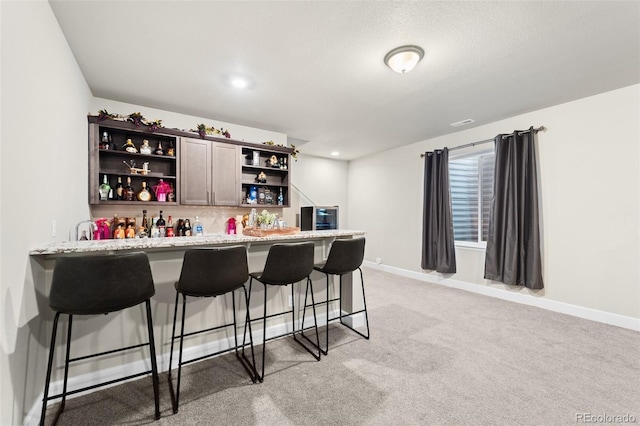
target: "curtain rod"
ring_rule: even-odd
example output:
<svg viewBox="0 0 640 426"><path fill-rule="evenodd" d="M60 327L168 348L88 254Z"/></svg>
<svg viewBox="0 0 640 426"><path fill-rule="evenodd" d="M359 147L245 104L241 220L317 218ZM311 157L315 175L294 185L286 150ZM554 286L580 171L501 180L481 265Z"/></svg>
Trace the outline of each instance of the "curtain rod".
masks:
<svg viewBox="0 0 640 426"><path fill-rule="evenodd" d="M481 140L483 141L478 141L450 148L449 147L449 151L471 147L482 144L492 142L496 139L494 138L490 138L492 139ZM533 130L535 134L539 131L543 131L547 129L543 126L539 126L541 127L535 128ZM531 130L524 130L526 131L522 131L518 132L518 135L521 135L525 133L527 133ZM419 155L422 158L426 155L423 153ZM510 134L508 135L503 135L503 139L509 136Z"/></svg>

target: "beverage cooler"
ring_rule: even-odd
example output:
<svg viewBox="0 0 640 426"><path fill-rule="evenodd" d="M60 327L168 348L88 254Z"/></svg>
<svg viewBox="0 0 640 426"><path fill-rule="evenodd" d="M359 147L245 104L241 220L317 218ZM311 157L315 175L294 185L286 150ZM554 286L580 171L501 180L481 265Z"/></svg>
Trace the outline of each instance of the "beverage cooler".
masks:
<svg viewBox="0 0 640 426"><path fill-rule="evenodd" d="M300 218L300 226L301 230L329 230L338 229L339 225L338 218L339 206L314 206L312 207L301 207Z"/></svg>

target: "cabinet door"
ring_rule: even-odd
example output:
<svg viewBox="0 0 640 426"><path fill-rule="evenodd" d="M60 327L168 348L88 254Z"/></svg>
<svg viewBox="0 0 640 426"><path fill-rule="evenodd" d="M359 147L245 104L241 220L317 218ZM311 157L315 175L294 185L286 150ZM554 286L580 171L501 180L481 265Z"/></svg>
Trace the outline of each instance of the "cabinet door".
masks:
<svg viewBox="0 0 640 426"><path fill-rule="evenodd" d="M180 149L180 164L181 168L180 185L180 204L189 205L209 205L211 200L211 186L212 173L211 160L212 154L210 141L188 138L181 138Z"/></svg>
<svg viewBox="0 0 640 426"><path fill-rule="evenodd" d="M211 204L217 205L234 206L239 206L240 190L240 146L214 142L212 145L213 153L212 159L213 163L213 176L212 180L213 194L213 199Z"/></svg>

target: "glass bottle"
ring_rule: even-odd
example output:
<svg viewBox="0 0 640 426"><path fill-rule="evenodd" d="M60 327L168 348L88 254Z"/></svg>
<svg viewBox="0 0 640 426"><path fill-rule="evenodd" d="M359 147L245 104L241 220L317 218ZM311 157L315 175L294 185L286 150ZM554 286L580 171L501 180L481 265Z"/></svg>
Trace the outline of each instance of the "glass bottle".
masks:
<svg viewBox="0 0 640 426"><path fill-rule="evenodd" d="M159 215L159 217L156 223L156 224L158 228L158 232L160 237L164 237L166 234L166 224L164 219L162 210L160 210Z"/></svg>
<svg viewBox="0 0 640 426"><path fill-rule="evenodd" d="M284 203L283 190L281 187L279 190L279 194L277 200L277 204L279 205L283 205Z"/></svg>
<svg viewBox="0 0 640 426"><path fill-rule="evenodd" d="M160 236L159 234L159 230L157 226L157 219L154 217L152 217L152 223L150 233L150 237L154 238L158 238Z"/></svg>
<svg viewBox="0 0 640 426"><path fill-rule="evenodd" d="M113 237L115 239L124 239L126 236L125 232L126 230L126 218L122 217L123 218L118 218L116 226Z"/></svg>
<svg viewBox="0 0 640 426"><path fill-rule="evenodd" d="M142 182L142 187L140 191L138 192L136 196L139 201L147 202L151 201L152 198L151 193L147 188L147 186L146 182Z"/></svg>
<svg viewBox="0 0 640 426"><path fill-rule="evenodd" d="M157 155L164 155L164 151L162 147L161 141L158 141L158 144L155 153Z"/></svg>
<svg viewBox="0 0 640 426"><path fill-rule="evenodd" d="M145 209L143 209L143 214L141 227L144 229L145 234L148 234L149 230L149 228L147 216L147 210Z"/></svg>
<svg viewBox="0 0 640 426"><path fill-rule="evenodd" d="M180 237L184 236L184 220L182 219L178 219L177 225L176 228L176 235Z"/></svg>
<svg viewBox="0 0 640 426"><path fill-rule="evenodd" d="M170 156L175 156L175 149L173 143L173 141L170 141L169 144L169 148L167 150L167 155Z"/></svg>
<svg viewBox="0 0 640 426"><path fill-rule="evenodd" d="M107 175L105 174L103 177L103 182L100 186L99 189L100 201L104 201L108 200L109 193L111 189L111 187L109 184Z"/></svg>
<svg viewBox="0 0 640 426"><path fill-rule="evenodd" d="M115 194L115 199L118 200L123 200L124 198L124 187L122 183L122 179L120 175L118 178L117 183L115 189L116 189Z"/></svg>
<svg viewBox="0 0 640 426"><path fill-rule="evenodd" d="M131 185L131 178L127 176L127 184L124 189L123 194L124 200L129 201L134 201L135 199L135 192L132 186Z"/></svg>
<svg viewBox="0 0 640 426"><path fill-rule="evenodd" d="M186 237L192 236L192 230L191 226L190 221L189 219L185 219L184 224L184 236L188 236Z"/></svg>
<svg viewBox="0 0 640 426"><path fill-rule="evenodd" d="M172 219L172 217L170 214L168 217L166 228L166 237L174 237L175 235Z"/></svg>
<svg viewBox="0 0 640 426"><path fill-rule="evenodd" d="M194 228L195 230L195 236L202 236L204 235L203 230L203 226L199 219L199 216L195 216Z"/></svg>

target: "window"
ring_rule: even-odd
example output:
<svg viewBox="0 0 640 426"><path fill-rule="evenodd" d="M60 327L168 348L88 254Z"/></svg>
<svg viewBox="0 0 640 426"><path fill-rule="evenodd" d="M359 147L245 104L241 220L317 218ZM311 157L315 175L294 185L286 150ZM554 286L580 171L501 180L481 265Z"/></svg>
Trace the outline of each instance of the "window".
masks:
<svg viewBox="0 0 640 426"><path fill-rule="evenodd" d="M489 215L491 205L493 185L494 161L495 157L493 148L471 154L456 156L449 159L449 169L451 190L454 237L455 241L461 245L485 245L487 240Z"/></svg>

